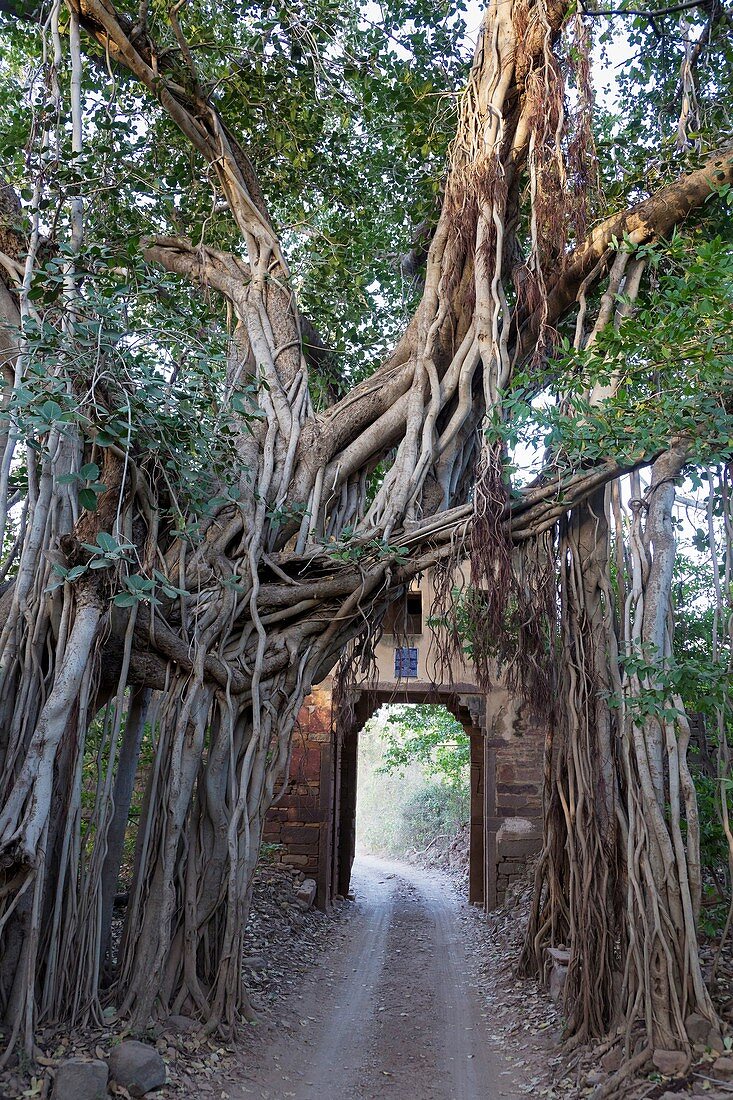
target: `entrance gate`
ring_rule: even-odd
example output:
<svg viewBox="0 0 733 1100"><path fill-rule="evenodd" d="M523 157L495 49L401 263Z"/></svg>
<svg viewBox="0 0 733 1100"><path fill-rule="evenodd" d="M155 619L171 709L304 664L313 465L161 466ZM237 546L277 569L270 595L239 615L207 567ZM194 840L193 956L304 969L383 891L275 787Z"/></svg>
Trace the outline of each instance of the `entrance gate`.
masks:
<svg viewBox="0 0 733 1100"><path fill-rule="evenodd" d="M442 703L458 720L469 735L471 750L471 805L469 899L487 909L495 908L513 882L526 875L525 864L541 844L542 786L545 734L499 682L487 694L478 689L471 666L457 660L451 670L450 686L435 682L435 633L427 615L433 602L430 576L390 609L375 655L377 675L373 684L356 695L352 713L346 721L334 713L331 678L313 690L299 714L288 783L267 817L264 842L272 844L276 857L317 881L317 905L326 908L334 895L348 892L355 845L358 736L371 715L385 703Z"/></svg>
<svg viewBox="0 0 733 1100"><path fill-rule="evenodd" d="M433 688L429 690L414 688L369 691L361 693L354 707L354 717L348 729L337 731L334 765L335 811L333 817L332 859L329 894L347 895L355 852L358 738L367 721L382 705L408 703L439 703L445 706L462 725L470 744L470 830L469 853L469 902L483 906L485 902L484 813L484 793L483 770L484 740L482 725L484 697L476 692L457 695L454 689L449 692Z"/></svg>

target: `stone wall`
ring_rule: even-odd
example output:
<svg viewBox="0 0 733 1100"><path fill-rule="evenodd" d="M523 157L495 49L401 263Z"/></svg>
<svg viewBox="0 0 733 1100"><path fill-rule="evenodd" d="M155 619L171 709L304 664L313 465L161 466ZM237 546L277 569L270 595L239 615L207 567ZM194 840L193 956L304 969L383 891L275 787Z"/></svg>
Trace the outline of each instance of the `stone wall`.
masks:
<svg viewBox="0 0 733 1100"><path fill-rule="evenodd" d="M487 734L485 748L486 797L485 810L486 834L486 907L491 910L501 903L509 886L514 882L526 877L526 861L540 850L542 839L542 791L545 737L544 732L504 690L497 687L487 698Z"/></svg>
<svg viewBox="0 0 733 1100"><path fill-rule="evenodd" d="M511 883L526 876L526 860L540 850L542 834L542 782L545 734L499 686L485 697L467 688L454 696L451 705L471 737L471 900L491 910L501 903ZM317 904L325 909L336 892L347 890L353 847L353 831L355 810L356 754L358 731L372 712L373 705L364 698L357 707L357 723L350 737L334 730L330 682L325 683L310 694L300 713L294 739L290 777L284 792L269 812L265 829L265 842L279 846L274 858L317 880ZM385 691L385 698L376 702L393 701Z"/></svg>
<svg viewBox="0 0 733 1100"><path fill-rule="evenodd" d="M284 791L268 812L264 832L264 843L277 846L272 854L274 860L293 867L316 880L318 887L316 902L320 907L326 907L329 881L328 871L331 855L331 825L334 801L334 777L331 691L327 688L316 688L301 709L294 734L289 779Z"/></svg>

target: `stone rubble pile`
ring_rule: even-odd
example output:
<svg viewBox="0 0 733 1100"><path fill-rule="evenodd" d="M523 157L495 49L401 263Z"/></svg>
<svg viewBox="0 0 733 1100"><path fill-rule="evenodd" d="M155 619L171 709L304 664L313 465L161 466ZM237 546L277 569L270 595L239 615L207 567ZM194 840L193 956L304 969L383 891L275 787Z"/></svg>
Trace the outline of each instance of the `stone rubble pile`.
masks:
<svg viewBox="0 0 733 1100"><path fill-rule="evenodd" d="M281 864L262 865L256 876L249 920L245 936L243 965L246 982L255 1012L263 1012L289 994L313 966L329 942L333 926L333 917L313 908L316 892L316 882L296 870L292 870ZM339 914L347 903L336 901L334 905L335 916Z"/></svg>
<svg viewBox="0 0 733 1100"><path fill-rule="evenodd" d="M162 1088L166 1082L166 1064L154 1046L134 1040L126 1040L113 1047L107 1059L74 1057L63 1060L56 1066L52 1096L53 1100L107 1100L109 1083L113 1083L118 1093L121 1087L132 1098L144 1097L148 1093Z"/></svg>

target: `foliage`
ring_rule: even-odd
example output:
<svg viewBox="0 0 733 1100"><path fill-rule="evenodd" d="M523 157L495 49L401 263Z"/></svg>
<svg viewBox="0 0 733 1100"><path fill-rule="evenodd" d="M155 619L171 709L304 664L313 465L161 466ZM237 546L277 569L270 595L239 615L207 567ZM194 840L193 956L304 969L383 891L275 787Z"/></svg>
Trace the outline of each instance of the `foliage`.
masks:
<svg viewBox="0 0 733 1100"><path fill-rule="evenodd" d="M382 768L385 747L381 714L369 720L359 735L358 778L356 816L356 848L375 854L400 858L404 857L406 846L403 836L403 810L406 803L426 781L420 764L412 763L400 772L386 773Z"/></svg>
<svg viewBox="0 0 733 1100"><path fill-rule="evenodd" d="M711 25L706 7L681 8L658 5L658 9L639 9L623 19L608 19L599 13L594 19L597 46L604 72L599 81L598 125L603 137L599 149L601 156L602 192L611 207L633 192L640 195L654 189L665 175L675 170L674 164L681 155L694 164L701 150L708 148L719 126L724 131L730 126L724 88L728 86L733 72L733 47L728 24L713 24L708 48L701 51L696 71L688 139L681 150L675 148L676 131L680 117L680 76L688 49ZM612 59L619 56L624 59L611 76ZM646 96L635 94L641 86L650 90Z"/></svg>
<svg viewBox="0 0 733 1100"><path fill-rule="evenodd" d="M707 531L699 527L694 537L694 550L679 555L675 563L674 603L675 611L674 661L685 674L680 678L679 691L687 713L701 716L702 720L697 737L691 747L691 757L700 821L700 854L707 876L703 929L710 937L719 935L726 920L728 899L731 895L728 846L721 818L721 798L726 798L729 815L733 816L733 792L729 778L720 772L719 739L721 735L718 718L722 719L722 734L733 746L733 715L731 711L729 667L731 659L726 638L719 639L717 659L714 658L713 633L715 622L714 587L710 563L699 552L709 551ZM715 485L710 484L710 492L715 495Z"/></svg>
<svg viewBox="0 0 733 1100"><path fill-rule="evenodd" d="M357 843L369 851L402 859L412 851L421 851L439 839L452 839L470 815L470 795L468 777L468 740L460 725L444 707L437 705L394 705L384 708L368 723L360 735L359 756L359 782L357 806Z"/></svg>
<svg viewBox="0 0 733 1100"><path fill-rule="evenodd" d="M711 565L694 552L679 554L675 562L674 597L675 630L673 661L680 672L676 686L687 711L704 715L711 733L714 731L717 708L727 708L729 691L728 672L731 660L726 637L719 640L717 659L713 657L714 591ZM700 545L699 531L695 541ZM733 726L729 734L733 740Z"/></svg>
<svg viewBox="0 0 733 1100"><path fill-rule="evenodd" d="M388 774L401 774L412 761L421 764L429 778L456 791L466 792L470 750L469 739L462 726L444 706L431 704L407 704L389 709L383 737L385 742L384 762L380 770Z"/></svg>
<svg viewBox="0 0 733 1100"><path fill-rule="evenodd" d="M246 140L270 208L283 234L301 306L331 350L319 381L325 392L340 389L374 367L404 323L415 296L410 276L403 276L399 263L421 222L434 220L445 153L455 125L455 99L467 62L462 0L436 4L403 0L367 15L356 0L222 5L212 25L212 13L201 0L182 7L179 22L195 53L201 87L210 93L224 119ZM73 193L93 197L86 210L88 239L130 259L142 234L189 234L218 248L241 248L231 214L214 199L207 167L193 160L186 141L160 108L142 100L128 78L111 78L101 53L96 64L84 67L85 123L93 137L85 153L72 154L68 141L61 157L42 166L50 189L43 201L52 239L61 237L65 218L63 203ZM33 64L33 41L14 19L0 16L0 129L6 177L29 199L28 178L34 167L32 103L41 101L44 89L35 80L28 100L19 105L16 90ZM187 288L162 282L159 300L176 315L200 309ZM165 50L175 47L175 38L162 8L150 10L150 27ZM185 70L178 77L187 88L192 80ZM192 315L186 331L201 329Z"/></svg>
<svg viewBox="0 0 733 1100"><path fill-rule="evenodd" d="M559 470L573 470L611 459L628 466L662 449L668 439L682 433L694 440L693 460L699 463L727 461L733 452L733 212L725 213L725 236L708 237L700 231L675 232L670 241L637 248L625 242L620 246L647 263L650 278L632 313L617 326L606 326L590 347L575 350L567 336L562 337L541 381L534 375L514 380L513 392L504 397L502 408L505 419L493 423L487 436L515 447L519 443L550 454ZM526 392L542 390L548 381L555 399L526 403ZM600 403L590 397L595 385L609 386L614 392Z"/></svg>
<svg viewBox="0 0 733 1100"><path fill-rule="evenodd" d="M57 260L48 261L34 277L31 298L44 308L42 322L28 317L23 330L31 365L24 381L14 392L11 410L17 413L18 429L36 439L48 433L53 426L75 426L91 432L97 459L109 447L123 447L138 461L151 481L166 486L160 505L161 522L190 536L197 520L219 504L216 486L237 498L234 443L235 425L262 418L249 384L227 394L224 384L227 336L214 312L176 276L163 276L143 261L133 240L123 246L89 244L77 258L84 276L84 295L76 302L73 334L63 325L64 245ZM60 483L80 480L79 503L93 511L104 484L83 475L99 465L90 461L81 471L59 475ZM60 378L57 365L66 360L69 379Z"/></svg>
<svg viewBox="0 0 733 1100"><path fill-rule="evenodd" d="M403 808L403 832L404 842L407 848L423 851L439 838L451 839L468 820L470 811L470 799L467 787L448 785L439 781L428 783L413 795Z"/></svg>

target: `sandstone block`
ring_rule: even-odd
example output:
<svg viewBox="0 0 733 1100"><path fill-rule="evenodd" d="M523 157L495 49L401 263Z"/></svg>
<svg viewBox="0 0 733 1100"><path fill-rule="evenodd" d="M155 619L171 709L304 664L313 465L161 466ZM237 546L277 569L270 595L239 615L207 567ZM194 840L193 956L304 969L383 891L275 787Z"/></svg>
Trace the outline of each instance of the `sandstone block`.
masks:
<svg viewBox="0 0 733 1100"><path fill-rule="evenodd" d="M287 847L290 854L304 855L308 857L310 861L317 861L318 853L318 841L308 844L289 844Z"/></svg>
<svg viewBox="0 0 733 1100"><path fill-rule="evenodd" d="M299 906L304 910L310 909L315 900L317 889L317 885L315 880L311 878L306 878L301 885L296 894L296 899Z"/></svg>
<svg viewBox="0 0 733 1100"><path fill-rule="evenodd" d="M501 857L508 860L517 861L526 859L527 857L535 855L539 850L541 846L541 838L529 839L515 840L501 839L499 846L499 850Z"/></svg>
<svg viewBox="0 0 733 1100"><path fill-rule="evenodd" d="M563 967L555 964L550 972L549 985L549 994L554 1003L558 1004L562 1001L567 974L567 967Z"/></svg>
<svg viewBox="0 0 733 1100"><path fill-rule="evenodd" d="M289 824L283 826L281 832L282 841L286 844L317 844L319 837L319 828L317 824L309 824L293 825Z"/></svg>
<svg viewBox="0 0 733 1100"><path fill-rule="evenodd" d="M656 1049L653 1054L652 1060L656 1068L665 1076L676 1076L686 1071L689 1061L688 1056L683 1052L674 1050Z"/></svg>

